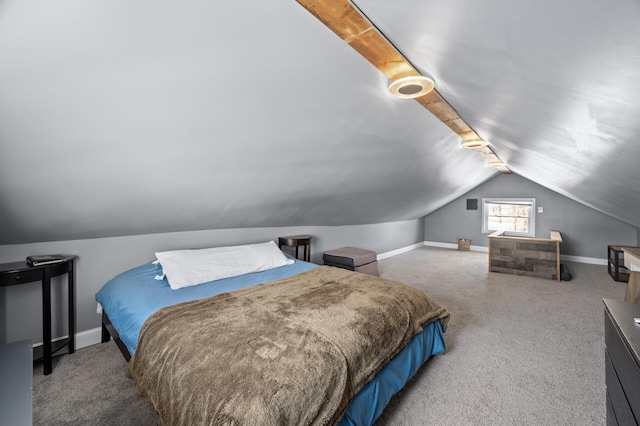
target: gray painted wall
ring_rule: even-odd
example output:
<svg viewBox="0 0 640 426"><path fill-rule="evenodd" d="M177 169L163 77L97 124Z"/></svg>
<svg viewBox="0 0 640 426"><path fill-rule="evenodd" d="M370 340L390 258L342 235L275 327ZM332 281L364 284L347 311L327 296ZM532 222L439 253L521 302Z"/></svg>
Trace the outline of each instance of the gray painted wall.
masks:
<svg viewBox="0 0 640 426"><path fill-rule="evenodd" d="M366 225L326 227L320 226L277 228L253 228L197 231L79 240L0 246L0 263L16 261L33 254L69 253L78 255L76 274L77 283L76 292L77 332L89 330L100 326L100 317L96 313L95 294L107 280L126 270L152 260L156 251L189 248L200 248L260 242L271 240L277 241L278 236L305 234L312 234L311 260L315 263L322 263L322 252L329 249L352 245L382 253L423 242L424 224L422 218L417 220ZM42 341L41 322L41 292L39 283L0 288L0 342L10 342L22 339L31 339L34 343ZM66 292L63 278L57 277L52 281L53 295L54 313L54 337L66 335Z"/></svg>
<svg viewBox="0 0 640 426"><path fill-rule="evenodd" d="M393 98L386 89L388 79L296 2L197 2L187 5L170 1L148 2L11 0L0 5L0 215L0 245L216 229L303 226L337 226L417 220L497 173L476 153L459 150L459 137L415 101Z"/></svg>
<svg viewBox="0 0 640 426"><path fill-rule="evenodd" d="M525 198L536 197L536 207L543 207L543 213L536 213L536 237L548 238L550 230L555 229L560 231L562 235L561 254L606 259L607 244L614 244L636 246L638 242L639 229L572 200L517 175L512 175L500 175L425 217L425 241L449 243L457 243L457 238L472 238L472 245L487 247L487 235L482 233L482 198L503 197ZM478 199L478 210L466 210L466 199Z"/></svg>

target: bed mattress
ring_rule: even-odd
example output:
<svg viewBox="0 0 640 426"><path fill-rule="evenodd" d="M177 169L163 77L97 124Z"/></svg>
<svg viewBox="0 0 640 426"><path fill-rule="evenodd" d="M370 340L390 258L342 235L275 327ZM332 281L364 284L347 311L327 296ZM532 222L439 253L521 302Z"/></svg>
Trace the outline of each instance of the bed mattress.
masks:
<svg viewBox="0 0 640 426"><path fill-rule="evenodd" d="M289 277L313 269L318 265L296 260L293 264L276 268L266 271L224 279L178 290L172 290L163 275L161 265L151 262L122 273L106 283L96 295L96 300L109 317L131 355L137 348L138 337L143 324L152 314L161 308L179 303L196 300L271 281ZM443 330L439 320L426 325L422 332L414 336L407 345L370 380L351 402L338 424L343 425L363 425L372 424L379 416L394 394L399 391L427 359L434 355L443 353L445 349Z"/></svg>

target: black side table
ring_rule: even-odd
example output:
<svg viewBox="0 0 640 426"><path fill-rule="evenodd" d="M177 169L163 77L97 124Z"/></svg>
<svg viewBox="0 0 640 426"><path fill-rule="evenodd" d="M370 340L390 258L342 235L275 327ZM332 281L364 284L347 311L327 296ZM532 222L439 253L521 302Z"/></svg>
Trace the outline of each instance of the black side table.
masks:
<svg viewBox="0 0 640 426"><path fill-rule="evenodd" d="M42 285L43 338L42 358L44 362L44 375L52 374L52 356L67 345L69 355L75 352L75 306L74 283L74 261L77 257L69 254L62 262L37 266L30 266L24 261L0 264L0 286L9 286L41 281ZM51 278L67 273L68 295L68 311L69 337L52 343L51 322ZM36 360L41 358L34 354Z"/></svg>
<svg viewBox="0 0 640 426"><path fill-rule="evenodd" d="M312 238L310 235L298 235L294 236L279 237L279 249L283 246L295 247L295 256L298 260L298 248L303 247L304 249L303 260L309 262L310 260L310 242Z"/></svg>

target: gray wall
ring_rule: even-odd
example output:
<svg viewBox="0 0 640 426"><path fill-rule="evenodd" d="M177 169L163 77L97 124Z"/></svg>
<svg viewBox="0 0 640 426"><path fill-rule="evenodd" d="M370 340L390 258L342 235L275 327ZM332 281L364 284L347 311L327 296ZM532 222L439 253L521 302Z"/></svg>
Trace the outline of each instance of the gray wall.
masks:
<svg viewBox="0 0 640 426"><path fill-rule="evenodd" d="M548 238L550 230L555 229L560 231L562 235L561 253L567 255L605 259L608 244L637 246L640 231L636 228L545 188L517 175L511 175L500 175L425 217L425 241L449 243L457 243L457 238L471 238L474 246L487 246L487 235L482 233L482 198L501 197L528 198L536 198L536 207L543 207L543 213L536 213L536 237ZM478 199L478 210L466 210L466 199Z"/></svg>
<svg viewBox="0 0 640 426"><path fill-rule="evenodd" d="M77 328L79 332L92 329L100 325L100 318L96 313L95 294L107 280L126 270L152 260L156 251L187 248L199 248L260 242L271 240L277 241L278 236L305 234L312 234L311 260L315 263L322 263L322 252L328 249L351 245L384 253L423 242L424 224L422 218L417 220L367 225L326 227L253 228L198 231L133 236L0 246L0 264L24 259L27 255L40 254L65 253L78 255L76 274L77 314ZM0 288L0 342L11 342L22 339L31 339L34 343L42 341L41 324L41 292L39 283ZM63 278L57 277L52 281L54 310L54 337L66 335L66 292Z"/></svg>

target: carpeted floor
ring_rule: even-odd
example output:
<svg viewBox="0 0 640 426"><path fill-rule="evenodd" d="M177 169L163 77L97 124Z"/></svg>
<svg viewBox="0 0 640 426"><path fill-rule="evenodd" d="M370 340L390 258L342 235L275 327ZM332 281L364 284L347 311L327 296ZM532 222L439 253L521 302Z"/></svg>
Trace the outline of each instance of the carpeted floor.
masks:
<svg viewBox="0 0 640 426"><path fill-rule="evenodd" d="M612 280L607 273L606 266L566 263L574 279L562 282L487 272L487 254L425 247L380 261L381 276L419 287L452 312L446 335L447 352L429 361L391 402L375 425L603 425L605 421L603 298L623 299L626 285ZM41 365L34 368L34 425L156 425L160 423L149 401L136 395L132 384L124 375L126 364L113 342L89 347L56 359L53 374L43 377Z"/></svg>

